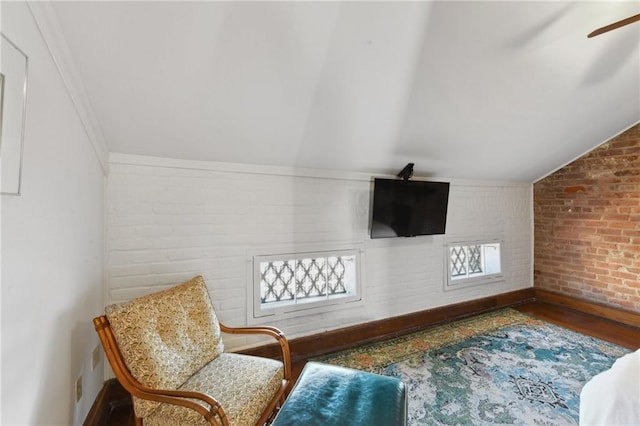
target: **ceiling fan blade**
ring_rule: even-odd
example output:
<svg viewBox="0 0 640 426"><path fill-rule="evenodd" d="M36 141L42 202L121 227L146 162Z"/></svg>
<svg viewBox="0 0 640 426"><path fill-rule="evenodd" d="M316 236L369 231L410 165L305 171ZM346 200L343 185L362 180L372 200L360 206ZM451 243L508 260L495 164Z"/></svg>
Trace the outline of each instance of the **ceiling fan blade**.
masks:
<svg viewBox="0 0 640 426"><path fill-rule="evenodd" d="M603 27L597 29L590 33L587 37L590 38L610 31L635 22L640 21L640 14L638 14Z"/></svg>

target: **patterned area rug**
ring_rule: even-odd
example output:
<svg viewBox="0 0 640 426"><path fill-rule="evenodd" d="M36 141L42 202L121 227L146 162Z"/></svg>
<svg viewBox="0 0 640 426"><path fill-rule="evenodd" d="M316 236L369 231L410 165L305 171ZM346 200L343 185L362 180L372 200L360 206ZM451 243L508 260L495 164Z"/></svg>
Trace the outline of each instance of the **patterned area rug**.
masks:
<svg viewBox="0 0 640 426"><path fill-rule="evenodd" d="M471 425L494 424L534 425L564 425L579 424L579 396L582 386L594 375L609 368L617 358L629 352L624 348L535 319L511 309L507 309L460 321L388 341L318 358L317 361L398 377L407 385L409 400L409 425Z"/></svg>

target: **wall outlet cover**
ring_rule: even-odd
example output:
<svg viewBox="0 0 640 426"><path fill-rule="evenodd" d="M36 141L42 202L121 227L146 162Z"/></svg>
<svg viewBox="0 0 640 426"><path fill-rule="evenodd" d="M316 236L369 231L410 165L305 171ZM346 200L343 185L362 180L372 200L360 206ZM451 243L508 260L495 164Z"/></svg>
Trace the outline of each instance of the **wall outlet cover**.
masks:
<svg viewBox="0 0 640 426"><path fill-rule="evenodd" d="M79 376L76 381L75 384L75 390L76 402L79 402L82 396L82 376Z"/></svg>
<svg viewBox="0 0 640 426"><path fill-rule="evenodd" d="M92 353L92 370L95 370L96 367L100 361L100 347L98 344L94 349Z"/></svg>

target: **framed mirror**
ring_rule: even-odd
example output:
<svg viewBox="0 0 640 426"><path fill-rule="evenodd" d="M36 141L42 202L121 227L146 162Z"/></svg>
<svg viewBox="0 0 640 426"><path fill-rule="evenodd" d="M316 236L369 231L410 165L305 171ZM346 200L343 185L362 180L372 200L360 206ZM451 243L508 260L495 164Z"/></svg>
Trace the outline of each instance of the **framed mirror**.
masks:
<svg viewBox="0 0 640 426"><path fill-rule="evenodd" d="M0 166L1 173L0 180L0 192L4 195L20 195L21 187L22 161L24 141L27 92L28 56L4 34L0 33L1 37L0 56Z"/></svg>

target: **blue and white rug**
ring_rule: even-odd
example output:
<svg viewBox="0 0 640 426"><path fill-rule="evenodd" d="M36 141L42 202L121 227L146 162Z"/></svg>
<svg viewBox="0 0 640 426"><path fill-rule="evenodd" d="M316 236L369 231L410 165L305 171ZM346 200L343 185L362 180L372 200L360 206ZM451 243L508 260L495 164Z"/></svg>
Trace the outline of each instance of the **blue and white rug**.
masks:
<svg viewBox="0 0 640 426"><path fill-rule="evenodd" d="M579 424L579 396L583 385L593 376L609 368L617 358L630 351L624 348L550 324L532 318L512 310L504 310L492 314L455 323L385 342L321 358L319 361L371 371L400 378L407 385L409 400L409 425L475 425L494 424L517 425L566 425Z"/></svg>

